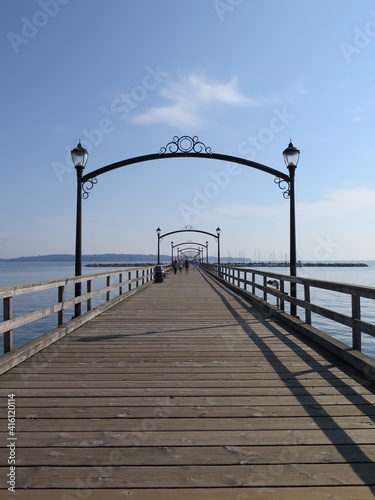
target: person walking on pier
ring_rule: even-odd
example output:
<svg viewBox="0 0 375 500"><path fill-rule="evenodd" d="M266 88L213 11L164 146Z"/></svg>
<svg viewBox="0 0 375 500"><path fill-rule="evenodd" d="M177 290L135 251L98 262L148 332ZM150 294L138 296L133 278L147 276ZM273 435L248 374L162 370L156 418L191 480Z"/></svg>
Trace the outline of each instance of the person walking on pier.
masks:
<svg viewBox="0 0 375 500"><path fill-rule="evenodd" d="M189 274L189 268L190 264L188 258L187 260L186 258L185 263L186 274Z"/></svg>
<svg viewBox="0 0 375 500"><path fill-rule="evenodd" d="M179 270L180 274L182 274L183 262L181 258L179 261Z"/></svg>
<svg viewBox="0 0 375 500"><path fill-rule="evenodd" d="M173 268L175 276L177 273L178 263L176 258L173 263Z"/></svg>

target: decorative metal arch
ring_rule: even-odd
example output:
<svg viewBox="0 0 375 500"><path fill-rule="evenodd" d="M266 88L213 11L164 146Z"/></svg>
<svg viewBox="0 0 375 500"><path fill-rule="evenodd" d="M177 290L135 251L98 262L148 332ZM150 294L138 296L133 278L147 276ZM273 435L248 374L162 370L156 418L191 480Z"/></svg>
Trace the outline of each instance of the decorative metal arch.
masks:
<svg viewBox="0 0 375 500"><path fill-rule="evenodd" d="M207 247L207 245L202 243L190 241L181 243L175 244L173 244L173 248L175 248L184 245L196 245L201 246L205 248Z"/></svg>
<svg viewBox="0 0 375 500"><path fill-rule="evenodd" d="M180 253L181 254L185 255L185 252L194 253L196 255L200 254L200 250L194 247L189 247L181 250Z"/></svg>
<svg viewBox="0 0 375 500"><path fill-rule="evenodd" d="M216 234L201 230L193 229L180 229L182 230L177 230L166 233L160 235L160 239L161 239L166 236L168 236L172 234L188 232L193 232L206 234L218 239L218 237Z"/></svg>
<svg viewBox="0 0 375 500"><path fill-rule="evenodd" d="M208 264L208 241L205 242L207 243L196 242L189 240L189 241L173 244L173 242L171 242L172 244L172 260L173 258L173 252L174 248L178 248L187 245L196 245L201 247L203 252L203 248L207 249L206 250L206 261ZM185 249L186 248L181 249L184 251ZM191 226L185 226L188 227L193 227Z"/></svg>
<svg viewBox="0 0 375 500"><path fill-rule="evenodd" d="M185 135L180 137L176 136L156 153L131 158L107 165L92 172L82 175L83 168L77 168L77 201L75 274L81 276L82 258L82 232L81 225L82 221L81 204L82 199L87 199L92 188L98 182L97 177L112 170L139 163L170 158L200 158L231 162L259 170L274 176L274 181L282 191L283 197L290 200L290 276L296 276L296 253L295 218L294 179L296 166L292 164L288 166L289 175L285 173L256 162L235 156L215 153L195 136L192 137ZM291 297L296 299L296 283L291 283ZM291 300L291 314L296 316L296 300ZM75 296L81 295L80 285L76 284ZM80 302L75 307L75 316L80 315ZM216 238L217 236L209 232L195 230L195 231L210 235ZM164 235L173 234L180 231L173 231Z"/></svg>
<svg viewBox="0 0 375 500"><path fill-rule="evenodd" d="M192 232L201 233L214 237L217 241L218 253L218 265L220 265L220 232L215 234L207 231L199 230L196 229L192 226L188 225L183 228L179 230L172 231L162 234L158 234L158 265L160 262L160 241L166 236L178 233ZM208 259L208 244L194 243L188 240L188 242L180 244L182 245L189 244L196 244L206 248L207 252L207 261ZM174 245L172 247L172 252L175 247L180 245Z"/></svg>
<svg viewBox="0 0 375 500"><path fill-rule="evenodd" d="M275 177L275 182L283 192L284 198L290 198L290 176L285 173L256 162L247 159L225 154L213 153L211 148L207 146L196 136L192 137L185 135L180 137L174 136L172 141L161 147L159 153L144 155L123 160L108 165L86 174L82 176L82 197L87 199L89 192L97 182L97 177L103 174L113 170L138 163L171 158L202 158L229 162L238 164L257 169L272 175Z"/></svg>

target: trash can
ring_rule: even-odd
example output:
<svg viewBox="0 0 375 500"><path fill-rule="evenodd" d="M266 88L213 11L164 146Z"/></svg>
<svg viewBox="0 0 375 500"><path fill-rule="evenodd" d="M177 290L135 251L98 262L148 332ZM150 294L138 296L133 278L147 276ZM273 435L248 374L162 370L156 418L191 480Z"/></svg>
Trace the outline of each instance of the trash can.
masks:
<svg viewBox="0 0 375 500"><path fill-rule="evenodd" d="M162 269L162 266L158 265L156 266L155 267L155 283L160 283L164 281L164 273Z"/></svg>

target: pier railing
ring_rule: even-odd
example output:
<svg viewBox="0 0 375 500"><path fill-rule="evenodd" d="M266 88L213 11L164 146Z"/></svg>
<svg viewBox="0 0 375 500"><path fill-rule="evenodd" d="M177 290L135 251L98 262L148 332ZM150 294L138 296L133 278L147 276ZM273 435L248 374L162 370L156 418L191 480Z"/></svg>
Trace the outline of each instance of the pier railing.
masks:
<svg viewBox="0 0 375 500"><path fill-rule="evenodd" d="M375 325L364 319L371 320L367 311L375 309L375 288L351 284L332 282L286 275L268 271L222 265L205 264L202 267L212 274L218 277L256 299L262 304L284 313L290 313L290 304L295 304L297 308L297 319L301 319L305 324L320 328L321 322L318 318L325 318L335 323L349 328L351 332L351 340L348 344L354 351L362 352L362 333L375 338ZM326 306L329 301L322 300L321 295L327 291L335 295L336 310L330 309ZM297 286L297 297L290 297L290 286L294 282Z"/></svg>
<svg viewBox="0 0 375 500"><path fill-rule="evenodd" d="M62 336L83 324L90 319L128 296L154 279L155 273L155 266L143 267L92 274L31 284L25 284L0 288L0 300L2 300L3 320L0 324L0 332L4 338L4 354L13 350L13 331L16 329L52 315L57 314L56 329ZM15 316L14 299L32 294L36 297L37 303L42 302L40 295L45 295L48 304L26 313ZM86 292L76 298L74 294L74 287L76 283L82 283L82 291L86 286ZM74 305L80 302L83 306L82 315L75 318L71 316L74 312ZM50 303L54 293L56 302Z"/></svg>

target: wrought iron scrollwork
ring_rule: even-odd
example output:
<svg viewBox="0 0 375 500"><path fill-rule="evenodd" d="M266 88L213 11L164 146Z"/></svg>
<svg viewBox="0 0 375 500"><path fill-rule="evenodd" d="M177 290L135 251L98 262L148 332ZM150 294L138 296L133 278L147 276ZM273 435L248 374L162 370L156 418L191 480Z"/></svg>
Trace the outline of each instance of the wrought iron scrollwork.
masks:
<svg viewBox="0 0 375 500"><path fill-rule="evenodd" d="M173 153L204 153L211 154L212 152L211 148L206 146L203 142L201 142L197 136L191 137L186 135L181 137L174 136L172 141L167 144L166 146L161 148L159 154Z"/></svg>
<svg viewBox="0 0 375 500"><path fill-rule="evenodd" d="M81 187L82 187L82 199L87 199L89 196L90 192L94 186L98 182L97 178L92 178L83 183Z"/></svg>
<svg viewBox="0 0 375 500"><path fill-rule="evenodd" d="M275 178L274 181L282 191L283 192L283 196L285 199L289 199L290 197L290 183L284 179L280 178Z"/></svg>

